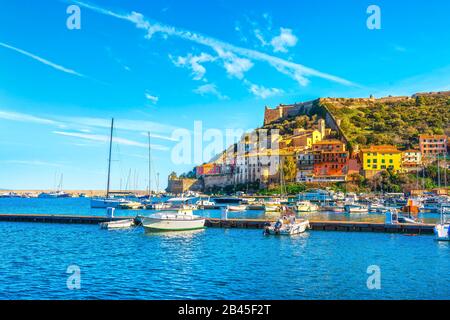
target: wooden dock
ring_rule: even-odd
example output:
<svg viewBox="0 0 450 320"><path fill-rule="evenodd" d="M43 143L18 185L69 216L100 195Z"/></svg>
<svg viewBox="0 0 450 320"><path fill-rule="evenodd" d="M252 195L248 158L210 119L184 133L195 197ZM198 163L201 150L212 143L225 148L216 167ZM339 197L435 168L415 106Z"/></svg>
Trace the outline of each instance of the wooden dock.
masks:
<svg viewBox="0 0 450 320"><path fill-rule="evenodd" d="M345 221L316 221L310 220L310 224L311 230L320 231L333 231L356 232L369 232L394 233L417 234L434 234L434 225L430 224L390 224L367 222ZM234 228L262 229L272 221L262 220L264 219L231 219L225 220L209 218L206 221L206 227Z"/></svg>
<svg viewBox="0 0 450 320"><path fill-rule="evenodd" d="M381 223L346 221L310 221L311 229L315 231L333 231L356 232L364 232L399 233L420 235L421 234L434 234L434 225L430 224L394 224L390 225ZM118 217L110 218L102 216L90 216L70 215L54 214L56 215L42 214L0 214L0 221L17 222L32 222L51 223L74 224L98 224L102 222L113 221L124 219L133 219L136 217ZM261 219L231 219L223 220L216 218L206 218L206 227L227 228L262 229L273 221Z"/></svg>

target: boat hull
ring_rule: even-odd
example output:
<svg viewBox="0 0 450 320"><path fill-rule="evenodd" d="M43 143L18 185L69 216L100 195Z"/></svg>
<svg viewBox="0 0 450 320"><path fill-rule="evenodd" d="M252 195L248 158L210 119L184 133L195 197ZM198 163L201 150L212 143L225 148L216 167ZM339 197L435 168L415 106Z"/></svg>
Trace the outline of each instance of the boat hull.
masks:
<svg viewBox="0 0 450 320"><path fill-rule="evenodd" d="M120 229L129 228L133 226L134 224L134 220L132 219L127 219L123 220L113 221L101 223L100 226L102 229L106 229L110 230L115 229Z"/></svg>

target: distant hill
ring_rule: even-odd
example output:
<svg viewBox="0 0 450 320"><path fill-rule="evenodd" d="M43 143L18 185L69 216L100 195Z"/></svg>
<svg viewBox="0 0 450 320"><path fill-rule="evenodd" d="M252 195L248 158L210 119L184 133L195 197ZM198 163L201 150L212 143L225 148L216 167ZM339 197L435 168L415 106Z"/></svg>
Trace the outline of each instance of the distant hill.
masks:
<svg viewBox="0 0 450 320"><path fill-rule="evenodd" d="M340 128L345 135L351 145L367 146L373 144L391 144L406 148L417 147L419 134L445 134L450 135L450 92L441 92L437 93L422 93L407 97L389 97L378 99L365 99L331 98L319 99L319 105L325 106L334 117L340 121Z"/></svg>

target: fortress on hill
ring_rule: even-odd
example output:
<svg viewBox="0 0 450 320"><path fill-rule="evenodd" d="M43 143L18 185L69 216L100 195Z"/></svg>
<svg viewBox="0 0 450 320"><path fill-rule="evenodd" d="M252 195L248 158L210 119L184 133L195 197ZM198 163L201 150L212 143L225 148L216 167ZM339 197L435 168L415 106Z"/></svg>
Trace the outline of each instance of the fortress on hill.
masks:
<svg viewBox="0 0 450 320"><path fill-rule="evenodd" d="M446 96L450 96L450 91L444 92L435 92L417 93L411 96L392 96L377 98L372 97L366 98L321 98L309 101L285 105L286 104L281 104L274 108L265 107L264 114L264 125L267 125L273 122L291 117L294 117L300 115L310 115L314 106L322 105L327 102L331 102L336 105L334 106L345 105L349 103L356 107L364 104L368 105L376 103L382 103L397 102L407 100L415 99L419 97L440 95ZM332 115L328 114L328 110L325 110L326 123L332 127L340 121L331 121ZM329 124L329 122L337 122L333 123Z"/></svg>

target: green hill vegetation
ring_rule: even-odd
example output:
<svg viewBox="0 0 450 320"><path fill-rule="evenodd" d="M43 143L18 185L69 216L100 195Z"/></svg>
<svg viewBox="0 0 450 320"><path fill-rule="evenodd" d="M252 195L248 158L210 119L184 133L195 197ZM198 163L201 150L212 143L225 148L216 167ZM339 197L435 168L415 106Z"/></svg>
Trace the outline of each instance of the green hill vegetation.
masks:
<svg viewBox="0 0 450 320"><path fill-rule="evenodd" d="M419 134L450 134L450 96L443 94L434 94L432 95L422 95L410 98L410 97L386 99L325 99L320 102L338 119L342 121L340 127L352 146L357 144L361 146L387 144L395 145L401 148L412 148L417 147Z"/></svg>

